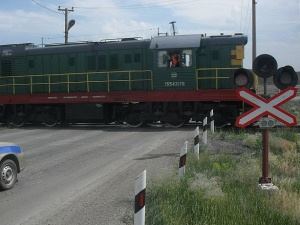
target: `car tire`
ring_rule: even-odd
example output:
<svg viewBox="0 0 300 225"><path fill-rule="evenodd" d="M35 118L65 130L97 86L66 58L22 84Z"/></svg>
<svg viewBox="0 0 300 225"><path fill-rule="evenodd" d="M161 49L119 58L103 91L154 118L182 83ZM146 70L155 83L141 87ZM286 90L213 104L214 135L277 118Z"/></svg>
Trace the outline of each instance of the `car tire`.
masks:
<svg viewBox="0 0 300 225"><path fill-rule="evenodd" d="M16 182L17 180L17 168L16 163L12 160L8 159L4 161L3 161L0 166L0 189L3 190L7 190L12 188Z"/></svg>

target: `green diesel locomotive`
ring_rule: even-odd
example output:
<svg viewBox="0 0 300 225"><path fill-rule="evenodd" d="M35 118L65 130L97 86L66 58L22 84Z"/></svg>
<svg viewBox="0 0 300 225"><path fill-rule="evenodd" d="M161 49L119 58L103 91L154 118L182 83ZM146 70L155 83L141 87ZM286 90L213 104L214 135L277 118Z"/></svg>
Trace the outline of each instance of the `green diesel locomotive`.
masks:
<svg viewBox="0 0 300 225"><path fill-rule="evenodd" d="M244 55L244 47L247 42L247 37L241 34L230 35L208 36L195 34L195 35L160 36L145 40L137 38L126 38L115 40L105 40L98 42L89 42L49 45L42 47L37 47L30 43L5 45L0 46L0 120L15 126L21 126L25 123L42 123L48 126L53 126L59 123L93 122L100 123L125 122L131 126L139 126L143 124L158 121L174 126L180 126L191 120L200 121L212 107L216 113L216 122L220 124L232 122L241 109L242 104L235 96L233 83L234 73L238 68L242 67Z"/></svg>

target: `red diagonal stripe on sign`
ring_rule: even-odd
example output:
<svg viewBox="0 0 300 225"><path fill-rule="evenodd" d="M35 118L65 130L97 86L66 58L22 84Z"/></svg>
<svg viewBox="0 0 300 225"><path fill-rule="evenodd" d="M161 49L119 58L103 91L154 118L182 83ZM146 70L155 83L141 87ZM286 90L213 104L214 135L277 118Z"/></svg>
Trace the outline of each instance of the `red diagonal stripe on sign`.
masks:
<svg viewBox="0 0 300 225"><path fill-rule="evenodd" d="M266 99L262 97L257 95L249 90L245 88L241 88L237 90L237 94L241 100L254 107L253 109L239 116L236 120L235 126L240 127L245 127L256 121L260 118L264 116L269 115L273 117L282 123L288 126L293 126L297 124L296 117L293 115L280 108L279 106L285 103L296 96L297 92L297 88L291 87L284 90L270 98Z"/></svg>

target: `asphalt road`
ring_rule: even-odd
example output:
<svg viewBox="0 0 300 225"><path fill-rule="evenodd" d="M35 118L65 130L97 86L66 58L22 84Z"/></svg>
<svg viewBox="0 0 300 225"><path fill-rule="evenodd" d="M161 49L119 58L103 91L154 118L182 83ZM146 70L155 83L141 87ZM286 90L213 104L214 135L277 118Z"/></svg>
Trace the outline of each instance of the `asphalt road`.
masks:
<svg viewBox="0 0 300 225"><path fill-rule="evenodd" d="M12 190L0 192L0 225L55 225L109 225L132 224L134 179L143 169L147 169L147 181L155 179L163 174L173 173L173 168L177 165L178 153L185 139L192 140L192 128L175 130L156 128L134 129L92 127L94 128L74 128L56 129L28 128L14 129L0 128L0 141L13 142L21 145L25 151L26 163L26 168L19 176L19 181Z"/></svg>

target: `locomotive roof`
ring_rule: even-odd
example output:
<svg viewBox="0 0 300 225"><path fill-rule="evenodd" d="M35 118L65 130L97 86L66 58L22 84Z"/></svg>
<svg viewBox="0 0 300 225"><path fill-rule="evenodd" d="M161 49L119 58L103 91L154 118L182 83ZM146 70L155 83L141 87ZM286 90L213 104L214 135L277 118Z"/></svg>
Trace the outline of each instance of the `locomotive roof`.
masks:
<svg viewBox="0 0 300 225"><path fill-rule="evenodd" d="M241 35L224 35L204 37L203 35L199 34L193 34L191 35L163 36L154 37L150 40L148 39L142 40L138 40L130 38L119 41L90 42L64 44L56 45L49 45L45 47L37 47L30 43L19 44L9 45L0 45L0 54L3 56L33 55L44 54L48 54L71 53L81 52L98 51L112 49L132 49L136 48L153 49L165 49L188 48L197 48L201 45L207 46L210 45L219 45L234 44L238 45L243 44L244 46L247 42L247 36Z"/></svg>
<svg viewBox="0 0 300 225"><path fill-rule="evenodd" d="M97 50L118 49L125 49L144 48L148 48L149 46L150 40L128 40L124 41L119 41L97 42L92 42L77 44L58 45L48 46L43 48L33 49L34 53L38 51L40 53L46 50L47 54L55 53L61 53L89 51Z"/></svg>
<svg viewBox="0 0 300 225"><path fill-rule="evenodd" d="M243 45L247 44L248 38L247 40L247 36L240 34L236 34L238 35L223 35L215 36L203 37L201 40L201 44L206 45L204 46L215 45Z"/></svg>
<svg viewBox="0 0 300 225"><path fill-rule="evenodd" d="M204 37L204 35L198 34L194 34L190 35L186 35L168 36L161 36L155 37L151 40L150 49L164 49L187 48L197 48L201 46L199 45L219 45L234 44L238 45L243 44L244 46L247 42L247 36L239 34L235 35L224 35L212 36Z"/></svg>
<svg viewBox="0 0 300 225"><path fill-rule="evenodd" d="M184 48L195 48L200 47L201 34L194 34L192 35L187 35L167 36L161 36L155 37L151 40L150 49L165 49Z"/></svg>
<svg viewBox="0 0 300 225"><path fill-rule="evenodd" d="M91 42L75 43L55 45L49 45L45 47L25 48L26 47L21 48L19 47L17 48L13 45L6 45L5 48L6 52L8 49L10 53L9 55L24 55L28 54L32 55L43 54L49 54L68 53L72 53L90 51L96 50L119 49L124 49L145 48L149 48L150 42L149 38L146 40L133 40L119 41L97 42ZM1 52L3 56L3 51L1 51ZM2 49L0 45L0 50Z"/></svg>

